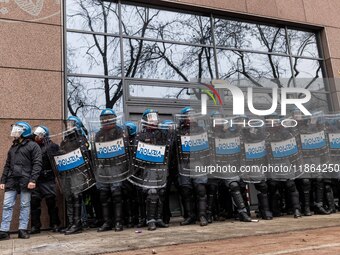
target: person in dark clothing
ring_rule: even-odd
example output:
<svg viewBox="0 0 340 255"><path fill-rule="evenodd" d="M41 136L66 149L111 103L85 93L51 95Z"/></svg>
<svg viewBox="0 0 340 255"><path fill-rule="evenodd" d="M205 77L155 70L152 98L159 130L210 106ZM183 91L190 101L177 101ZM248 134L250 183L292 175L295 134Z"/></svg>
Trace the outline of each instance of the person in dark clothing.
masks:
<svg viewBox="0 0 340 255"><path fill-rule="evenodd" d="M30 234L35 234L40 233L41 223L40 219L41 213L41 203L44 198L47 206L50 221L49 225L53 232L57 232L59 227L60 222L58 214L58 209L56 205L56 186L55 177L48 155L47 151L56 152L59 150L59 146L51 141L50 142L49 135L49 129L46 127L41 125L34 128L33 135L34 139L40 147L42 152L42 170L37 181L36 188L32 191L31 206L31 229Z"/></svg>
<svg viewBox="0 0 340 255"><path fill-rule="evenodd" d="M19 232L18 237L25 239L29 238L29 234L27 230L29 219L31 194L31 190L34 189L42 167L42 156L40 147L30 139L32 134L31 126L26 122L17 122L12 127L11 135L14 139L13 143L9 150L3 173L1 179L0 189L5 191L3 207L2 220L0 230L0 240L5 240L10 238L9 234L13 211L17 194L20 194L20 205L19 228Z"/></svg>

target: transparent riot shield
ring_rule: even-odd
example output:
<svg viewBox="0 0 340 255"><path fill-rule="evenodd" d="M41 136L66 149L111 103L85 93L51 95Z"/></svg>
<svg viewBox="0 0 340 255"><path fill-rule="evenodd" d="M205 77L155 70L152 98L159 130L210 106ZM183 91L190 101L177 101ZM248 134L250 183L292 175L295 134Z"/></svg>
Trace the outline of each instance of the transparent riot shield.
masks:
<svg viewBox="0 0 340 255"><path fill-rule="evenodd" d="M294 179L300 176L299 168L301 164L301 152L299 149L295 134L294 134L287 128L283 127L280 123L277 123L273 125L267 125L266 130L267 135L266 138L266 143L268 164L267 177L274 180L283 181Z"/></svg>
<svg viewBox="0 0 340 255"><path fill-rule="evenodd" d="M326 139L325 128L325 115L321 112L317 112L312 114L312 116L295 116L298 123L298 127L301 146L301 150L303 159L303 164L301 169L303 172L302 178L319 178L323 176L324 166L327 172L327 165L329 162L329 148Z"/></svg>
<svg viewBox="0 0 340 255"><path fill-rule="evenodd" d="M93 173L91 159L91 154L89 150L89 144L86 138L75 128L64 131L59 134L51 135L49 140L59 145L59 151L48 151L49 157L60 187L62 192L67 196L73 194L78 194L92 187L95 183L95 179Z"/></svg>
<svg viewBox="0 0 340 255"><path fill-rule="evenodd" d="M208 119L204 116L200 114L194 114L176 115L175 119L177 127L176 133L177 139L177 148L178 162L179 174L183 176L193 177L206 176L209 172L209 167L212 162L210 162L212 154L208 138Z"/></svg>
<svg viewBox="0 0 340 255"><path fill-rule="evenodd" d="M140 132L136 135L132 158L132 175L127 179L132 183L140 187L149 189L150 188L162 188L166 186L166 183L168 174L169 152L171 142L170 137L169 126L163 125L149 125L143 122L140 126Z"/></svg>
<svg viewBox="0 0 340 255"><path fill-rule="evenodd" d="M128 178L131 174L129 161L130 155L128 136L127 130L124 125L123 115L121 115L116 117L108 116L110 118L103 119L100 121L88 121L89 129L89 133L94 170L96 181L102 183L114 183L123 181Z"/></svg>
<svg viewBox="0 0 340 255"><path fill-rule="evenodd" d="M242 154L241 151L241 142L240 138L242 126L231 123L236 123L238 118L233 117L233 118L224 117L224 118L219 117L217 118L212 118L210 131L211 135L210 137L211 139L212 156L211 161L215 164L208 178L214 178L230 180L240 180L240 170Z"/></svg>
<svg viewBox="0 0 340 255"><path fill-rule="evenodd" d="M253 127L247 126L241 129L242 151L242 162L241 166L242 170L242 181L249 183L258 183L266 180L266 170L268 166L267 158L266 139L266 133L265 126L259 126Z"/></svg>
<svg viewBox="0 0 340 255"><path fill-rule="evenodd" d="M340 179L340 114L338 113L336 114L331 114L325 115L325 122L326 138L329 149L329 162L327 172L324 176L325 178L336 179Z"/></svg>

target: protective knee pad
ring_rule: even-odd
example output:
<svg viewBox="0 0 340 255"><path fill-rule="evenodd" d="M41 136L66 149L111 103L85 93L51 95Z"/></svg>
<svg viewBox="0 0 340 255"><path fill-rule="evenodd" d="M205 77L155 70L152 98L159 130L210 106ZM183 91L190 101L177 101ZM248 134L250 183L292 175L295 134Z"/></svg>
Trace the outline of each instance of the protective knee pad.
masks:
<svg viewBox="0 0 340 255"><path fill-rule="evenodd" d="M120 187L119 189L115 189L112 193L112 202L115 203L120 203L122 200L122 193Z"/></svg>
<svg viewBox="0 0 340 255"><path fill-rule="evenodd" d="M305 178L301 180L302 189L305 193L305 191L310 191L311 189L311 183L310 179Z"/></svg>
<svg viewBox="0 0 340 255"><path fill-rule="evenodd" d="M263 181L259 183L255 183L255 187L257 191L263 194L267 194L268 192L268 186L266 182Z"/></svg>
<svg viewBox="0 0 340 255"><path fill-rule="evenodd" d="M205 185L201 184L196 184L195 187L196 192L197 196L201 198L206 196L206 189Z"/></svg>
<svg viewBox="0 0 340 255"><path fill-rule="evenodd" d="M288 192L292 193L297 191L296 188L295 182L292 180L288 180L286 183L286 187Z"/></svg>
<svg viewBox="0 0 340 255"><path fill-rule="evenodd" d="M234 182L232 182L229 184L229 188L231 192L236 192L240 191L240 187L238 182L232 181Z"/></svg>

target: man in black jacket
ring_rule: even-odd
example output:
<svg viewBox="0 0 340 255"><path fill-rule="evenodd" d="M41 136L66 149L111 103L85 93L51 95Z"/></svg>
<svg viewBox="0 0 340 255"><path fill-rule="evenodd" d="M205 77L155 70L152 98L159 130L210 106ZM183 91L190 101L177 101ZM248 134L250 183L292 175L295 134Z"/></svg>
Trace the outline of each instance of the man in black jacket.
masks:
<svg viewBox="0 0 340 255"><path fill-rule="evenodd" d="M29 219L31 194L30 190L34 189L42 167L42 156L40 147L34 142L30 138L32 134L31 126L25 122L17 122L12 127L11 135L14 139L13 143L8 153L8 155L1 180L0 189L5 191L3 207L2 220L0 230L0 240L10 239L9 233L13 210L17 194L20 194L20 205L19 228L19 233L18 237L25 239L30 238L27 229Z"/></svg>
<svg viewBox="0 0 340 255"><path fill-rule="evenodd" d="M57 232L60 222L58 214L58 209L56 206L56 187L55 176L49 159L48 152L55 153L59 150L59 146L51 141L49 138L49 131L47 127L41 125L34 128L33 135L34 139L40 147L42 152L42 170L40 174L38 179L36 189L32 190L31 207L31 229L30 234L35 234L40 233L41 223L40 219L41 213L41 202L44 197L47 206L50 222L50 227L53 232Z"/></svg>

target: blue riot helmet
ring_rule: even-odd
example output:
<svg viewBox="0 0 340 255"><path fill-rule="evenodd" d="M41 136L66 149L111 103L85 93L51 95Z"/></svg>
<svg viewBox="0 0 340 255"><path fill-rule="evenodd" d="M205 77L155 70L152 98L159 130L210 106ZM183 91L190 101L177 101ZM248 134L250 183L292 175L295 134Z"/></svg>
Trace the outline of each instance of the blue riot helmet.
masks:
<svg viewBox="0 0 340 255"><path fill-rule="evenodd" d="M192 115L196 114L195 110L192 107L188 106L183 108L180 110L180 126L190 126L190 123L194 121L194 118L193 120Z"/></svg>
<svg viewBox="0 0 340 255"><path fill-rule="evenodd" d="M117 115L115 111L113 109L107 108L103 110L102 111L100 115L100 120L101 124L104 129L109 129L115 126L113 125L116 124L117 119Z"/></svg>
<svg viewBox="0 0 340 255"><path fill-rule="evenodd" d="M21 137L24 138L29 138L32 134L32 129L30 125L26 122L22 121L18 121L20 122L16 122L13 126L12 124L11 137L17 138L16 139Z"/></svg>
<svg viewBox="0 0 340 255"><path fill-rule="evenodd" d="M49 130L46 126L40 125L33 128L33 130L34 140L38 143L42 143L45 138L46 140L49 136Z"/></svg>
<svg viewBox="0 0 340 255"><path fill-rule="evenodd" d="M142 123L152 126L157 126L159 123L158 111L153 109L148 108L148 109L145 110L142 115Z"/></svg>
<svg viewBox="0 0 340 255"><path fill-rule="evenodd" d="M82 134L80 135L86 136L88 134L87 130L84 126L81 120L76 116L69 116L66 121L66 127L67 129L71 129L75 128Z"/></svg>
<svg viewBox="0 0 340 255"><path fill-rule="evenodd" d="M137 126L134 122L130 121L126 121L128 122L125 122L125 125L127 128L129 136L135 136L137 133Z"/></svg>

